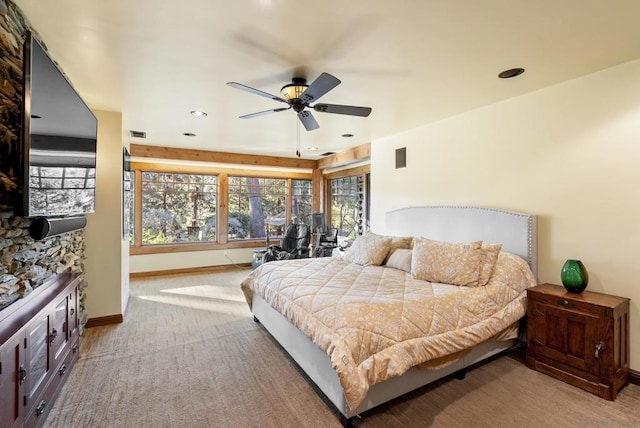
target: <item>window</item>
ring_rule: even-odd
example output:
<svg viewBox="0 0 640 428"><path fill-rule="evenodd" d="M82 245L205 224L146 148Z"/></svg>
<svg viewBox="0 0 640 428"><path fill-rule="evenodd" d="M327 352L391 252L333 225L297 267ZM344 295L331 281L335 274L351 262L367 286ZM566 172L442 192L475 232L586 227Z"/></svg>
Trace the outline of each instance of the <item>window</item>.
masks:
<svg viewBox="0 0 640 428"><path fill-rule="evenodd" d="M271 236L280 236L287 221L287 180L278 178L265 178L229 176L228 232L229 240L266 238L267 233Z"/></svg>
<svg viewBox="0 0 640 428"><path fill-rule="evenodd" d="M365 192L366 190L365 181L368 174L336 178L329 180L330 186L330 207L331 227L337 228L340 236L345 237L354 238L363 233L365 228L368 224L365 206Z"/></svg>
<svg viewBox="0 0 640 428"><path fill-rule="evenodd" d="M162 172L142 172L142 245L187 242L216 241L216 222L218 181L215 175L169 173Z"/></svg>
<svg viewBox="0 0 640 428"><path fill-rule="evenodd" d="M135 245L135 230L134 223L135 225L134 209L135 173L132 171L123 171L123 235L130 245Z"/></svg>
<svg viewBox="0 0 640 428"><path fill-rule="evenodd" d="M313 224L313 212L324 212L329 225L340 225L342 234L354 236L367 226L366 219L368 208L364 205L369 199L366 193L369 186L366 180L371 168L365 165L321 175L316 161L280 158L276 161L263 156L220 154L215 155L216 164L252 165L247 167L227 167L205 163L215 158L190 151L180 153L180 159L198 161L198 164L184 164L180 161L164 163L133 161L130 166L135 176L125 177L124 207L133 205L133 217L126 216L125 223L133 224L133 231L128 234L133 243L130 255L262 247L267 239L277 243L287 225L294 223ZM145 150L143 156L166 158L165 151ZM361 196L348 198L354 185L360 189L354 191ZM339 184L333 193L331 183L335 178ZM126 195L129 188L134 189L132 200ZM322 189L323 194L312 194L315 188ZM308 171L287 171L304 169Z"/></svg>
<svg viewBox="0 0 640 428"><path fill-rule="evenodd" d="M287 189L289 180L282 178L263 178L230 176L229 181L229 212L228 217L229 227L228 231L230 240L253 239L265 238L268 232L270 237L282 236L285 226L289 223L302 223L311 224L312 204L312 180L296 179L291 179L291 213L287 212L288 191Z"/></svg>
<svg viewBox="0 0 640 428"><path fill-rule="evenodd" d="M296 180L295 178L292 182L292 215L291 213L292 223L303 223L312 226L312 180Z"/></svg>

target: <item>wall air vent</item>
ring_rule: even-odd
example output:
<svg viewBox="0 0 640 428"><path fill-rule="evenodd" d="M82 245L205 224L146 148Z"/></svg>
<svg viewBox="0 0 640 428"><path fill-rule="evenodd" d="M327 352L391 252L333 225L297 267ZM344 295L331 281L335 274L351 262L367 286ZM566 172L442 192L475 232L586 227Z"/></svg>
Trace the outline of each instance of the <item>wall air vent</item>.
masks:
<svg viewBox="0 0 640 428"><path fill-rule="evenodd" d="M146 138L146 132L131 130L130 131L130 135L131 137L140 138Z"/></svg>
<svg viewBox="0 0 640 428"><path fill-rule="evenodd" d="M406 167L406 147L396 149L395 154L395 168L397 169Z"/></svg>
<svg viewBox="0 0 640 428"><path fill-rule="evenodd" d="M334 152L326 152L324 153L323 153L319 156L328 156L333 155L336 153Z"/></svg>

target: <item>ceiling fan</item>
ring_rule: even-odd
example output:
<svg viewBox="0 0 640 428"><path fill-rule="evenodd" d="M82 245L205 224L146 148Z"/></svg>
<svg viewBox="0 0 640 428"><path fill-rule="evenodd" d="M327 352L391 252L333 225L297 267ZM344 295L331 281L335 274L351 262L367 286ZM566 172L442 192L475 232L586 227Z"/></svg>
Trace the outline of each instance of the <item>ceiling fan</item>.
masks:
<svg viewBox="0 0 640 428"><path fill-rule="evenodd" d="M372 109L368 107L353 106L330 104L320 104L310 105L342 82L329 73L323 73L308 86L306 79L301 77L294 77L291 83L282 87L281 92L282 96L276 96L236 82L228 82L227 85L245 91L287 104L289 106L248 114L239 117L243 119L248 119L264 115L293 109L307 131L318 129L319 125L308 108L319 112L366 117L371 113Z"/></svg>

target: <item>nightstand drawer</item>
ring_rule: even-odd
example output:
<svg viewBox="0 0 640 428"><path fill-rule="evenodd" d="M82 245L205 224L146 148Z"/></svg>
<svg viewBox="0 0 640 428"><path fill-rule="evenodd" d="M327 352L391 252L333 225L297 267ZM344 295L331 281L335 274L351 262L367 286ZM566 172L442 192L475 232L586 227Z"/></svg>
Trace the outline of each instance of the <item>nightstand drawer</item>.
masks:
<svg viewBox="0 0 640 428"><path fill-rule="evenodd" d="M581 313L598 317L606 316L606 314L609 309L586 302L573 299L562 296L543 294L538 294L534 297L536 303L545 305L546 307L555 308L562 311L567 311Z"/></svg>

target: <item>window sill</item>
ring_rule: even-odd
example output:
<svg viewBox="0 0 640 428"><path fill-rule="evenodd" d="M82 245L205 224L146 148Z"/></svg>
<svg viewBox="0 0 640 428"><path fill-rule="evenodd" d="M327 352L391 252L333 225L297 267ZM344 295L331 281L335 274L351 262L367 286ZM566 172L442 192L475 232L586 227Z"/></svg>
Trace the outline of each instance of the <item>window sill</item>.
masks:
<svg viewBox="0 0 640 428"><path fill-rule="evenodd" d="M250 240L235 241L222 244L214 242L202 243L161 244L159 245L146 245L138 247L134 246L130 246L130 255L143 255L150 254L173 253L189 252L194 251L202 251L221 250L241 248L250 248L265 247L265 239L254 239Z"/></svg>

